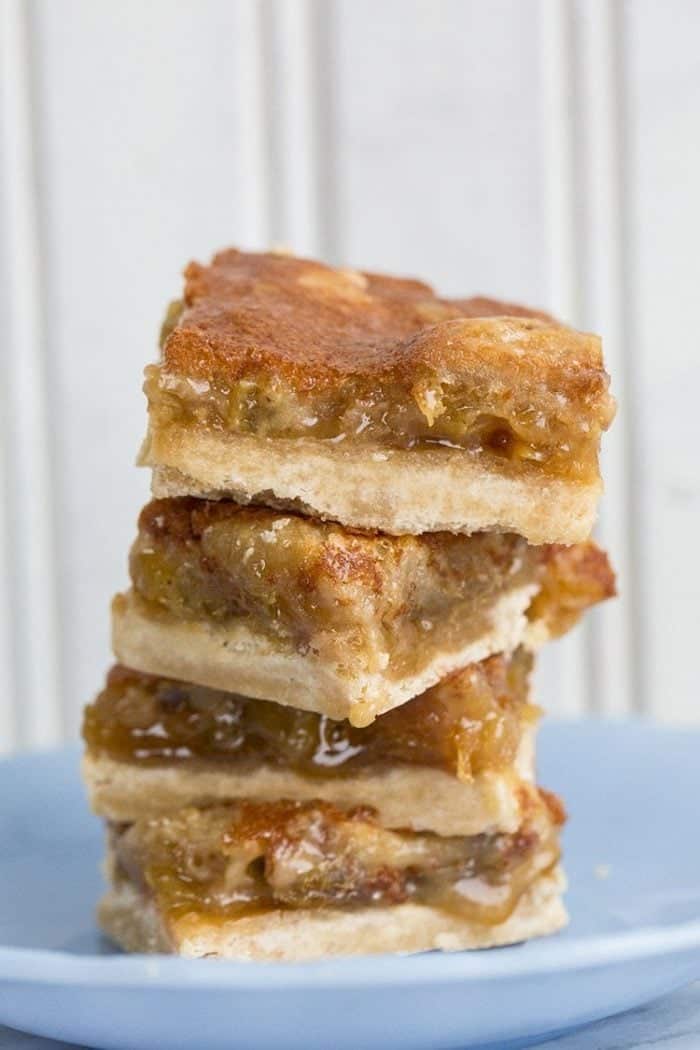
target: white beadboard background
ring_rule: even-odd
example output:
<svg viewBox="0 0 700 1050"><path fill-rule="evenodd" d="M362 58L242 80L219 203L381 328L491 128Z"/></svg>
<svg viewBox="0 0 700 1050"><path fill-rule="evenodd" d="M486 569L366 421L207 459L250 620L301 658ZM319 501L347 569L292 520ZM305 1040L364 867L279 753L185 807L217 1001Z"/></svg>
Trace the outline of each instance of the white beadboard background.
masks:
<svg viewBox="0 0 700 1050"><path fill-rule="evenodd" d="M95 690L109 661L108 601L126 579L126 554L149 479L132 465L145 423L140 372L152 355L163 305L178 292L180 267L228 243L261 248L277 242L336 261L430 277L447 293L483 292L539 304L581 326L601 331L621 408L603 455L608 486L598 531L619 569L621 595L545 655L540 678L541 700L559 712L649 713L667 720L700 719L695 651L700 589L697 542L700 531L700 349L698 335L700 212L700 4L691 0L203 0L0 0L0 750L50 744L77 733L80 708Z"/></svg>

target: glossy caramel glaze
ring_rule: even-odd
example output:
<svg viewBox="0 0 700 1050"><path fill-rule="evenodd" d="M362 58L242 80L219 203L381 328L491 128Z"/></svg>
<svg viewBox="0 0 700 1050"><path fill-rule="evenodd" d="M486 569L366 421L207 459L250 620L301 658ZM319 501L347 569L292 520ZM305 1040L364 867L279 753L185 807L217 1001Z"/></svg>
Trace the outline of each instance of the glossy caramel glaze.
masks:
<svg viewBox="0 0 700 1050"><path fill-rule="evenodd" d="M112 841L117 863L117 879L125 878L152 895L166 922L192 912L223 920L269 909L395 905L408 901L428 903L483 923L501 923L510 915L523 892L540 873L553 867L559 856L557 830L564 813L551 797L528 788L524 825L514 834L486 834L464 838L386 829L378 824L371 809L365 807L343 811L326 802L233 803L205 808L186 808L166 817L140 821L128 828L113 827Z"/></svg>
<svg viewBox="0 0 700 1050"><path fill-rule="evenodd" d="M144 674L118 666L110 670L105 688L84 713L83 735L91 754L144 765L176 764L199 759L229 765L268 764L318 778L350 776L364 769L401 764L440 768L465 780L488 769L494 771L510 767L515 759L524 727L534 722L538 710L526 702L532 657L521 650L510 657L494 656L454 674L420 696L383 715L363 730L318 714Z"/></svg>
<svg viewBox="0 0 700 1050"><path fill-rule="evenodd" d="M570 546L552 545L543 549L545 568L541 578L540 590L534 597L528 610L529 620L545 628L548 637L559 637L576 624L585 610L595 604L616 595L615 576L607 556L594 542L588 542Z"/></svg>
<svg viewBox="0 0 700 1050"><path fill-rule="evenodd" d="M183 498L151 502L142 512L129 564L134 591L148 604L148 614L221 623L243 622L283 648L342 663L364 664L366 671L385 670L388 676L410 674L434 650L448 652L461 647L488 627L493 602L501 595L537 580L542 553L515 534L477 534L470 536L439 533L398 537L363 533L296 515L227 502Z"/></svg>
<svg viewBox="0 0 700 1050"><path fill-rule="evenodd" d="M512 588L528 585L541 587L528 615L554 636L567 630L590 605L614 593L614 577L606 555L592 542L567 547L551 546L534 547L515 534L479 533L470 536L438 533L398 537L363 532L259 507L242 507L230 501L207 501L185 498L152 501L142 511L130 561L132 584L151 615L226 623L245 622L283 647L332 659L362 659L371 670L389 654L388 675L409 673L428 652L452 652L486 627L494 600Z"/></svg>

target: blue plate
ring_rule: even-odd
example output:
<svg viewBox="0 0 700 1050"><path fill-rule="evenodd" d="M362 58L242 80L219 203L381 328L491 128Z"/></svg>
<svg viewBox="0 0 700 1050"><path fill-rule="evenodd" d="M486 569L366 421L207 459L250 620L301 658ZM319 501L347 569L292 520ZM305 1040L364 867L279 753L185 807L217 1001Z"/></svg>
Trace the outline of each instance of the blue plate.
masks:
<svg viewBox="0 0 700 1050"><path fill-rule="evenodd" d="M541 780L564 795L571 815L565 845L572 924L560 935L518 946L472 953L356 958L304 964L254 964L121 955L99 936L93 924L93 907L102 887L97 869L102 847L99 824L87 814L78 776L78 751L26 756L0 763L0 1022L29 1032L99 1048L159 1050L271 1047L317 1050L464 1048L493 1043L519 1046L643 1003L700 976L700 839L697 834L697 800L700 793L700 733L632 724L548 724L541 734Z"/></svg>

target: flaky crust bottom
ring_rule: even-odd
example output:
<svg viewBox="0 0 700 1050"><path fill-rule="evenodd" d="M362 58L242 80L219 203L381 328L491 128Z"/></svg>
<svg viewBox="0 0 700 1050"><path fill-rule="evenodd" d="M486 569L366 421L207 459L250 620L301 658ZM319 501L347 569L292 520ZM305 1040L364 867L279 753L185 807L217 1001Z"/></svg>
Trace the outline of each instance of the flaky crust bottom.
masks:
<svg viewBox="0 0 700 1050"><path fill-rule="evenodd" d="M488 926L463 919L433 907L409 903L388 907L275 911L233 920L213 922L192 913L166 929L153 904L128 883L110 889L99 906L98 919L103 930L125 950L135 952L169 952L192 958L211 957L268 961L294 961L328 956L389 953L413 953L432 950L452 951L483 948L516 943L555 932L564 926L568 919L561 897L566 884L560 868L539 877L521 898L510 918L500 925Z"/></svg>
<svg viewBox="0 0 700 1050"><path fill-rule="evenodd" d="M417 534L436 531L467 533L486 530L519 533L532 544L580 542L590 536L602 487L599 478L587 483L534 475L510 476L496 472L460 449L408 450L361 446L330 445L308 439L263 439L248 435L224 434L192 426L173 424L166 429L149 431L139 462L154 468L152 490L155 497L189 496L224 498L296 509L350 526L398 534Z"/></svg>
<svg viewBox="0 0 700 1050"><path fill-rule="evenodd" d="M267 637L241 623L233 626L205 621L182 621L156 618L133 591L117 596L112 603L112 639L114 652L120 663L135 670L189 682L325 714L335 720L349 719L355 726L369 725L377 716L424 692L451 672L498 652L510 652L525 638L528 627L525 612L537 585L520 586L496 599L490 612L490 627L459 650L442 653L426 659L426 664L417 675L393 680L381 673L365 673L350 677L328 661L273 646Z"/></svg>
<svg viewBox="0 0 700 1050"><path fill-rule="evenodd" d="M367 770L349 777L309 777L291 770L263 765L243 770L217 763L191 762L168 766L141 766L103 756L85 755L82 769L91 806L96 815L118 822L131 822L139 819L160 816L184 806L245 799L266 802L284 798L299 801L324 800L343 808L370 806L377 811L379 822L386 827L429 831L446 836L467 836L496 831L515 832L522 822L528 792L524 785L532 782L534 770L534 731L528 728L514 768L503 772L484 772L465 782L441 770L422 767L398 766L381 770Z"/></svg>

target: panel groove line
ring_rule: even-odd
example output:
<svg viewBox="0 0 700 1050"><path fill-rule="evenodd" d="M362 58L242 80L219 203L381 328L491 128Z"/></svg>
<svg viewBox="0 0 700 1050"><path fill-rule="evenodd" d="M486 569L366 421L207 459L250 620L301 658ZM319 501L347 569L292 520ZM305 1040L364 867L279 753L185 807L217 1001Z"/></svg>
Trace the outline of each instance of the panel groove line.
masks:
<svg viewBox="0 0 700 1050"><path fill-rule="evenodd" d="M632 345L634 302L627 276L631 268L630 228L626 202L631 174L627 160L624 133L626 100L623 27L619 6L604 0L577 0L575 12L579 71L577 169L582 174L578 222L583 264L581 271L581 322L602 334L607 367L611 374L619 406L617 420L603 442L602 464L606 487L596 536L610 552L619 578L620 596L592 614L590 640L592 691L596 708L610 715L646 710L638 617L640 606L638 587L641 570L637 529L640 518L637 502L638 448L634 433L639 403L633 386Z"/></svg>
<svg viewBox="0 0 700 1050"><path fill-rule="evenodd" d="M612 7L618 49L617 76L617 133L619 137L618 202L621 225L621 247L620 270L623 337L622 373L626 400L626 409L621 420L625 428L625 437L628 456L624 466L624 479L620 479L620 491L624 491L628 528L623 540L628 546L628 572L624 582L628 592L627 604L630 627L632 705L642 714L659 713L653 711L648 660L650 650L644 642L650 607L644 557L642 553L643 493L644 476L640 433L642 402L635 363L635 349L638 345L638 302L636 292L638 285L636 238L630 187L631 179L635 176L630 139L631 112L632 104L628 56L629 30L623 5L617 2Z"/></svg>
<svg viewBox="0 0 700 1050"><path fill-rule="evenodd" d="M14 673L12 615L13 605L10 503L11 497L9 478L9 409L7 384L3 381L0 385L0 754L9 752L16 746L17 738ZM8 274L9 260L4 252L0 251L0 369L3 377L7 374L9 366L6 359L10 352L10 336L6 326L10 305L3 300L9 286ZM6 157L2 104L4 100L3 86L0 81L0 215L4 214L5 188L4 172ZM4 27L0 26L0 39L3 35ZM2 43L0 43L0 57L2 54Z"/></svg>
<svg viewBox="0 0 700 1050"><path fill-rule="evenodd" d="M270 172L271 133L269 129L270 111L270 86L267 81L266 70L268 43L266 39L266 19L262 6L263 0L237 0L233 10L236 28L235 53L235 77L234 90L237 100L240 167L237 173L239 198L246 202L248 215L239 220L235 234L236 246L260 250L266 248L274 237L275 214L270 202L277 189Z"/></svg>
<svg viewBox="0 0 700 1050"><path fill-rule="evenodd" d="M635 533L635 623L639 679L644 689L639 705L660 720L699 721L695 653L700 587L700 564L695 554L700 525L700 478L697 451L700 440L700 415L697 409L698 364L697 331L697 247L700 236L700 138L697 127L700 110L700 68L698 62L700 5L689 0L670 0L662 5L649 0L625 0L617 13L622 25L621 123L624 195L622 203L625 238L624 278L630 393L630 442L634 451L627 480Z"/></svg>
<svg viewBox="0 0 700 1050"><path fill-rule="evenodd" d="M271 246L285 248L302 255L318 255L322 250L319 229L321 207L319 189L319 147L314 94L315 78L312 17L313 11L310 0L260 0L262 56L265 103L266 178Z"/></svg>
<svg viewBox="0 0 700 1050"><path fill-rule="evenodd" d="M576 159L576 141L578 136L576 96L578 86L572 0L541 0L539 8L541 68L544 197L546 204L545 250L548 263L548 295L545 306L557 316L573 324L579 324L581 304L581 262L580 245L577 235L577 208L578 186ZM554 672L542 689L556 714L579 714L593 707L587 638L590 625L585 621L572 633L545 652L545 659Z"/></svg>
<svg viewBox="0 0 700 1050"><path fill-rule="evenodd" d="M287 232L287 202L285 198L283 169L285 165L283 125L284 118L282 98L284 90L283 45L279 31L279 9L278 0L257 0L257 9L260 57L260 77L263 118L263 134L264 162L263 173L268 229L269 246L286 246Z"/></svg>
<svg viewBox="0 0 700 1050"><path fill-rule="evenodd" d="M0 367L3 380L0 384L0 754L10 750L17 744L17 731L15 705L15 652L13 624L14 592L13 561L11 547L12 525L12 497L10 481L11 427L9 395L11 391L5 379L10 370L11 336L9 322L12 303L9 298L11 261L9 251L9 241L5 238L0 248ZM3 58L13 39L8 20L17 12L8 5L0 5L0 217L3 229L9 206L8 174L10 167L9 151L12 137L9 125L11 102L8 98L7 78L9 67Z"/></svg>
<svg viewBox="0 0 700 1050"><path fill-rule="evenodd" d="M10 494L7 457L9 449L7 427L7 386L3 383L0 387L0 581L0 674L0 754L8 752L16 746L16 720L13 660L13 634L11 625L13 602L10 588L11 572L10 528L9 509ZM0 367L4 376L7 370L4 357L9 351L5 333L0 328ZM0 278L3 288L7 287L5 276L5 260L0 257ZM0 202L3 198L2 174L0 171ZM3 316L7 316L7 310L0 300ZM2 139L2 121L0 121L0 143ZM4 151L0 146L0 163Z"/></svg>
<svg viewBox="0 0 700 1050"><path fill-rule="evenodd" d="M258 248L268 243L264 174L262 75L257 0L205 0L200 4L174 4L166 0L124 0L116 4L96 4L89 0L40 1L35 5L38 105L48 205L45 209L50 362L55 382L50 401L62 423L50 436L58 459L59 560L63 667L70 735L77 735L83 705L99 687L110 654L109 597L125 585L128 552L138 508L147 499L148 475L132 466L146 424L141 389L143 365L153 357L163 307L181 288L180 268L190 259L204 260L228 242Z"/></svg>
<svg viewBox="0 0 700 1050"><path fill-rule="evenodd" d="M346 247L342 237L339 165L339 91L338 76L339 62L338 13L336 0L308 0L311 6L310 29L310 51L313 82L313 124L314 160L317 184L318 241L321 255L328 262L336 264L351 262L345 257Z"/></svg>
<svg viewBox="0 0 700 1050"><path fill-rule="evenodd" d="M35 131L32 119L31 51L29 9L21 0L5 0L2 9L2 64L4 132L4 246L8 281L4 284L6 333L5 381L9 499L9 542L11 622L13 627L14 695L18 742L24 746L47 746L60 740L63 726L59 690L59 628L56 599L55 514L51 452L45 308L42 263L43 253Z"/></svg>

